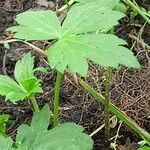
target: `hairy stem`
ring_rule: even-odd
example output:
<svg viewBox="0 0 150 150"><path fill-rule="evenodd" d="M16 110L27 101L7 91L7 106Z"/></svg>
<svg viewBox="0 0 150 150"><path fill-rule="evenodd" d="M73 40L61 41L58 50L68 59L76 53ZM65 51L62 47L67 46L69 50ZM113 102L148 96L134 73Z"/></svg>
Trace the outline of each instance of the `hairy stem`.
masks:
<svg viewBox="0 0 150 150"><path fill-rule="evenodd" d="M58 124L59 122L59 118L58 120L59 116L58 111L59 101L60 87L61 83L62 75L59 71L57 71L57 75L55 84L55 88L54 101L54 126L55 128Z"/></svg>
<svg viewBox="0 0 150 150"><path fill-rule="evenodd" d="M109 99L110 85L111 75L111 71L110 67L107 67L105 73L106 73L105 78L105 100L104 109L104 113L105 127L105 134L106 144L108 142L109 138L110 125L109 124Z"/></svg>
<svg viewBox="0 0 150 150"><path fill-rule="evenodd" d="M39 107L36 100L34 96L31 96L30 98L34 111L34 112L38 112L39 111Z"/></svg>
<svg viewBox="0 0 150 150"><path fill-rule="evenodd" d="M140 8L141 7L137 6L132 2L130 1L132 0L122 0L131 7L132 7L132 9L138 12L145 20L147 22L150 24L150 20Z"/></svg>

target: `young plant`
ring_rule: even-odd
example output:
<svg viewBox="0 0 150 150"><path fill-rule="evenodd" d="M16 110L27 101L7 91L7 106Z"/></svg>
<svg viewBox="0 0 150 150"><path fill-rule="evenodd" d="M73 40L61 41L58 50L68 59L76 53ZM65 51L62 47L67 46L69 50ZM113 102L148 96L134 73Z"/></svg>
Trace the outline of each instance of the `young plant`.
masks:
<svg viewBox="0 0 150 150"><path fill-rule="evenodd" d="M83 1L74 5L69 11L65 20L61 23L58 18L54 12L49 10L45 11L28 11L18 15L16 19L19 25L9 28L8 30L13 32L15 38L23 39L28 41L35 40L44 40L55 39L56 41L52 46L48 48L48 57L49 65L54 69L63 74L66 67L70 69L73 72L85 77L87 75L88 67L87 59L91 60L96 63L104 67L110 67L117 68L120 64L129 67L140 68L140 66L133 54L133 53L126 48L122 46L127 43L111 34L95 34L95 31L100 30L109 29L115 25L118 24L118 20L125 16L123 13L112 10L112 9L119 0L109 0L106 2L105 0L97 1ZM28 21L32 19L32 22ZM59 91L56 92L59 93Z"/></svg>
<svg viewBox="0 0 150 150"><path fill-rule="evenodd" d="M70 69L72 73L77 74L81 76L86 77L88 70L88 60L90 60L94 63L98 64L103 67L118 68L120 65L128 67L137 68L141 68L136 58L132 52L122 45L126 45L126 42L111 34L96 34L96 31L107 30L118 24L118 20L125 16L123 13L113 10L114 6L120 1L116 0L97 0L93 1L89 0L76 0L78 3L72 6L62 24L60 21L55 12L49 10L43 11L28 11L18 15L16 19L18 25L10 28L7 30L14 32L14 38L22 39L26 41L41 40L53 40L56 42L51 46L49 47L47 53L48 57L48 61L51 68L57 70L57 77L55 89L54 108L55 112L54 121L54 125L57 126L58 122L58 102L60 84L62 75L65 69ZM133 129L139 133L142 137L148 135L143 132L133 128L133 126L136 127L129 118L124 115L115 107L111 107L112 111L120 118L121 118ZM89 87L91 93L95 96L95 91ZM105 106L106 99L101 100ZM79 80L80 84L84 87L85 84L82 85L82 80ZM107 105L112 106L112 104L108 102Z"/></svg>
<svg viewBox="0 0 150 150"><path fill-rule="evenodd" d="M34 69L34 57L31 56L31 53L27 53L22 59L17 61L14 72L15 81L13 80L9 77L4 75L0 75L0 95L5 96L6 96L5 101L9 100L13 103L15 104L19 101L26 99L30 99L33 106L34 111L37 112L39 111L39 108L35 99L34 96L37 93L41 93L43 92L40 84L40 80L35 77L34 72L40 68L38 68Z"/></svg>
<svg viewBox="0 0 150 150"><path fill-rule="evenodd" d="M15 142L9 137L6 138L1 135L0 136L0 147L3 147L3 150L43 150L41 149L48 150L59 150L57 149L64 150L91 150L93 145L93 142L89 136L82 132L84 131L84 130L82 126L77 125L74 123L66 123L59 126L53 129L49 130L47 130L50 121L49 113L50 115L49 106L45 105L42 109L41 111L34 113L31 124L30 126L26 124L21 125L18 129L18 130Z"/></svg>

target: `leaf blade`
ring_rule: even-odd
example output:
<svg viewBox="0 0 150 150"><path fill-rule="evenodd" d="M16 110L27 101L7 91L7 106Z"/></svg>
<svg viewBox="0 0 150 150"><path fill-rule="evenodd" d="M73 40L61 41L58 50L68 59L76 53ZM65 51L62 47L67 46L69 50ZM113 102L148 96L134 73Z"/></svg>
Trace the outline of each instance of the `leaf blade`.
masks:
<svg viewBox="0 0 150 150"><path fill-rule="evenodd" d="M17 14L16 21L17 21L19 25L12 27L8 28L7 31L10 31L14 33L14 38L16 38L23 39L28 41L33 40L44 40L55 39L59 37L60 35L60 29L61 27L60 22L57 17L55 13L52 11L48 10L44 11L42 10L40 11L27 11L18 15Z"/></svg>
<svg viewBox="0 0 150 150"><path fill-rule="evenodd" d="M110 1L112 4L112 0L107 1L107 2L103 0L102 2L101 0L98 6L97 3L87 3L83 5L78 5L77 8L75 4L74 8L73 6L69 12L68 11L67 17L64 21L62 27L62 34L78 34L96 31L96 30L100 30L109 29L118 24L118 20L125 16L124 15L124 14L113 10L108 7L110 5ZM99 7L100 6L102 7Z"/></svg>
<svg viewBox="0 0 150 150"><path fill-rule="evenodd" d="M0 95L5 96L6 96L6 100L8 100L8 99L12 102L14 103L20 100L23 100L27 95L26 91L21 88L17 83L8 77L3 75L0 75Z"/></svg>
<svg viewBox="0 0 150 150"><path fill-rule="evenodd" d="M50 112L48 106L44 106L44 108L39 112L35 114L34 115L32 121L31 126L25 125L21 125L18 130L17 141L17 143L21 143L20 145L20 149L25 149L40 150L42 149L47 150L52 149L79 150L91 150L92 148L93 142L89 136L84 133L83 132L84 128L80 126L73 123L67 123L59 126L49 131L47 129L49 123L48 121ZM45 122L44 124L42 123Z"/></svg>

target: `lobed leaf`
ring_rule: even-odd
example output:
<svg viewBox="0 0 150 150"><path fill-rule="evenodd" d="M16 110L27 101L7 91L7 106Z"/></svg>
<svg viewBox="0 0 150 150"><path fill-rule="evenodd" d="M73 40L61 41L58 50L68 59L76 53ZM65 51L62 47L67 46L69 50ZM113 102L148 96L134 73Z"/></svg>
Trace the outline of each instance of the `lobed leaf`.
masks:
<svg viewBox="0 0 150 150"><path fill-rule="evenodd" d="M17 82L16 82L8 77L9 76L0 75L0 95L6 96L6 100L8 100L8 98L11 102L15 103L20 100L22 100L36 93L41 93L43 92L41 87L40 86L40 80L38 79L34 76L34 71L35 73L36 69L34 69L34 57L32 57L30 53L28 53L20 60L18 60L15 66L15 68L14 75Z"/></svg>
<svg viewBox="0 0 150 150"><path fill-rule="evenodd" d="M76 5L71 8L67 15L67 17L64 21L62 27L62 34L78 34L96 31L96 30L100 30L109 29L118 24L118 20L125 16L124 15L124 14L120 12L115 11L107 7L110 5L110 0L107 2L103 0L98 2L100 3L98 4L93 2L84 4L85 5L79 5L77 8Z"/></svg>
<svg viewBox="0 0 150 150"><path fill-rule="evenodd" d="M9 100L7 99L11 100L11 102L15 103L16 101L23 100L27 95L26 91L14 81L7 76L1 75L0 76L0 95L5 96L6 96L6 100Z"/></svg>
<svg viewBox="0 0 150 150"><path fill-rule="evenodd" d="M15 78L20 85L24 87L27 92L30 93L27 95L31 95L33 93L42 93L42 90L40 86L40 80L35 77L34 72L39 68L34 69L34 57L30 55L32 54L30 53L26 54L21 60L18 60L15 66L15 69L14 74Z"/></svg>
<svg viewBox="0 0 150 150"><path fill-rule="evenodd" d="M88 65L87 61L88 59L104 67L109 67L117 68L120 64L127 67L140 68L140 66L132 52L123 46L127 43L112 35L108 34L94 34L98 30L108 30L114 26L118 24L118 20L125 16L123 13L113 10L115 5L118 4L119 0L97 0L93 1L87 0L76 0L78 3L72 6L62 24L58 23L58 17L56 20L56 14L55 17L54 22L57 20L57 24L56 28L54 26L55 23L50 24L49 20L51 20L50 13L54 18L54 13L48 11L44 11L32 12L20 14L17 21L20 25L17 27L26 26L30 26L32 27L31 23L28 24L29 19L31 19L29 15L32 15L37 18L32 20L37 23L37 19L39 19L38 15L41 16L44 21L44 24L49 25L54 27L59 33L59 36L55 37L56 41L52 46L48 48L48 57L49 65L53 68L63 73L63 72L67 66L72 72L77 73L83 76L86 76L88 69ZM47 28L43 29L45 27L33 25L33 29L37 27L41 30L44 30L53 35ZM22 31L18 29L16 32L21 35ZM24 39L29 40L28 36L25 36ZM28 31L24 31L24 35L28 33ZM35 39L33 40L39 40L39 38ZM25 19L22 17L26 16ZM41 36L42 32L39 36Z"/></svg>
<svg viewBox="0 0 150 150"><path fill-rule="evenodd" d="M42 40L55 39L59 37L60 35L60 31L61 27L60 22L56 15L53 11L47 10L45 11L27 11L18 15L17 16L16 21L19 25L12 27L8 28L7 31L11 31L16 34L14 34L14 38L24 39L28 41L33 40Z"/></svg>
<svg viewBox="0 0 150 150"><path fill-rule="evenodd" d="M33 115L33 120L32 118L31 126L25 125L21 125L18 130L17 141L17 143L21 143L20 144L19 148L22 149L42 150L40 149L48 150L50 149L55 150L71 150L91 150L92 148L93 142L87 134L82 133L84 129L80 126L73 123L67 123L59 126L49 131L48 132L47 128L49 124L49 115L50 113L48 105L46 105L41 111Z"/></svg>
<svg viewBox="0 0 150 150"><path fill-rule="evenodd" d="M34 73L34 69L33 71L34 67L34 55L32 58L31 53L29 53L25 55L22 59L18 60L15 66L14 75L17 82L20 83L24 81L25 80L35 78Z"/></svg>
<svg viewBox="0 0 150 150"><path fill-rule="evenodd" d="M66 39L65 40L61 40L55 43L53 46L49 47L48 52L49 63L51 67L63 72L66 67L67 67L73 71L74 73L78 73L83 76L86 76L88 68L87 58L98 64L104 67L110 66L111 67L116 68L120 65L127 66L127 67L140 68L140 66L132 52L126 48L121 45L127 44L124 41L111 34L84 34L82 35L78 35L70 37L66 37ZM89 42L89 38L90 40L90 45Z"/></svg>

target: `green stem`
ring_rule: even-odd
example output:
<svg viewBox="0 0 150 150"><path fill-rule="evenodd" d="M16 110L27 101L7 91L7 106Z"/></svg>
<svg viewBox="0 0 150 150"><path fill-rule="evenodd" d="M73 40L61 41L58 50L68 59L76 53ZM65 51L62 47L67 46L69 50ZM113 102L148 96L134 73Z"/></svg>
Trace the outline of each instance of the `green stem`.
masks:
<svg viewBox="0 0 150 150"><path fill-rule="evenodd" d="M39 107L36 100L34 96L31 96L30 98L34 111L34 112L38 112L39 111Z"/></svg>
<svg viewBox="0 0 150 150"><path fill-rule="evenodd" d="M131 5L129 6L133 8L132 9L138 12L150 25L150 19L144 14L146 13L142 11L139 6L137 6L132 2L130 1L132 0L123 0L126 4Z"/></svg>
<svg viewBox="0 0 150 150"><path fill-rule="evenodd" d="M121 120L131 129L138 134L139 134L140 137L144 139L147 143L148 144L150 145L150 134L140 127L139 128L138 124L129 117L123 112L116 107L115 105L110 102L109 103L109 107L111 112L117 117ZM105 104L105 98L96 91L86 83L84 81L79 78L79 84L88 92L95 98L95 100L103 104L104 106Z"/></svg>
<svg viewBox="0 0 150 150"><path fill-rule="evenodd" d="M109 99L110 85L111 75L111 71L110 67L108 67L106 68L105 83L105 100L104 109L104 113L105 127L105 134L106 144L108 142L109 138L110 125L109 124Z"/></svg>
<svg viewBox="0 0 150 150"><path fill-rule="evenodd" d="M58 124L59 122L59 118L58 120L59 117L58 110L59 101L60 87L61 83L62 75L59 71L57 71L57 75L55 84L55 88L54 101L54 126L55 128Z"/></svg>

